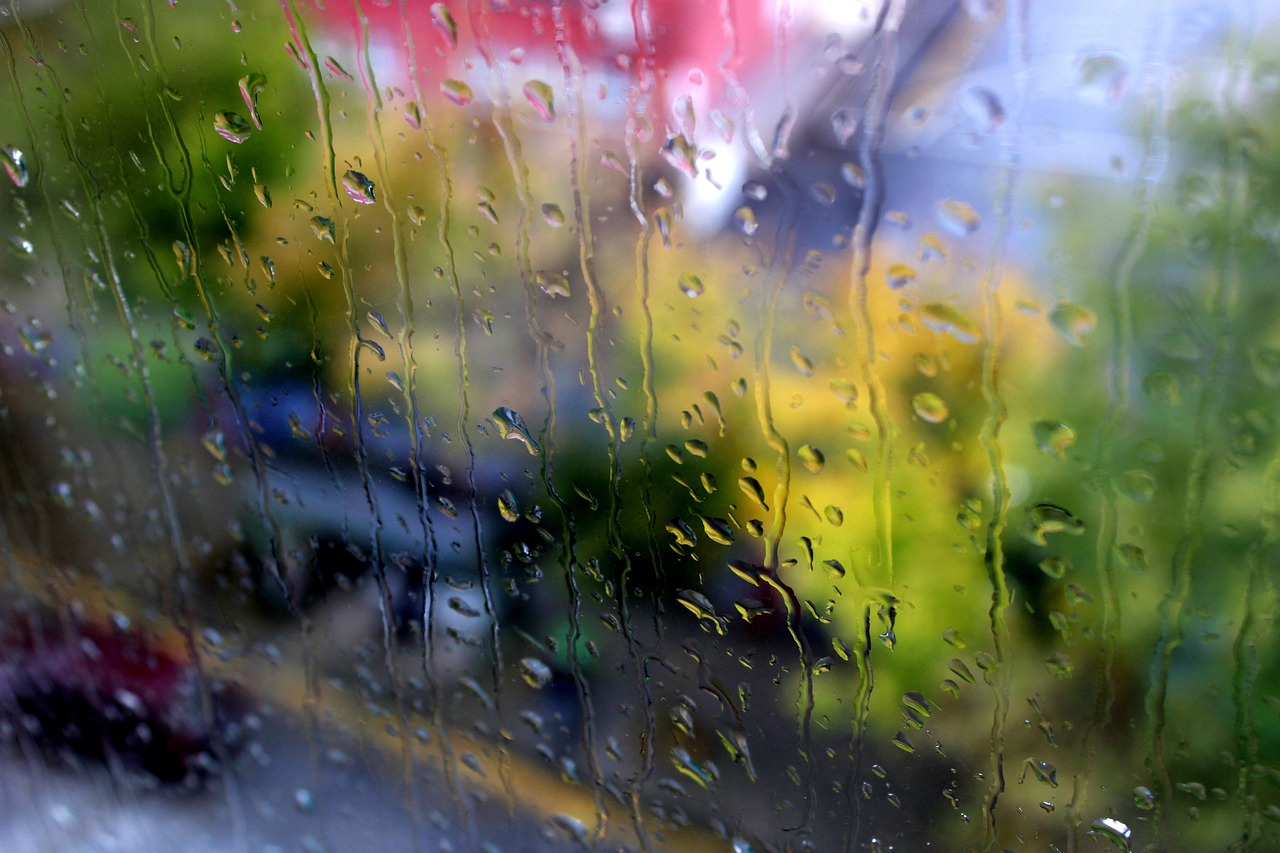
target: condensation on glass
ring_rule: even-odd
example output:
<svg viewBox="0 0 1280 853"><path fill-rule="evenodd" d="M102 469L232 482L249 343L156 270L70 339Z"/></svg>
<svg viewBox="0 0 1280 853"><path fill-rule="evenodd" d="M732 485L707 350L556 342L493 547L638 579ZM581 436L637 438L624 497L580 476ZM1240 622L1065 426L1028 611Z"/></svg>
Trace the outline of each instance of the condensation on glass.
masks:
<svg viewBox="0 0 1280 853"><path fill-rule="evenodd" d="M0 225L0 845L9 850L618 850L1267 850L1280 848L1280 671L1274 627L1280 540L1280 306L1273 279L1280 242L1280 30L1270 3L1006 3L998 1L306 0L205 2L22 0L0 8Z"/></svg>

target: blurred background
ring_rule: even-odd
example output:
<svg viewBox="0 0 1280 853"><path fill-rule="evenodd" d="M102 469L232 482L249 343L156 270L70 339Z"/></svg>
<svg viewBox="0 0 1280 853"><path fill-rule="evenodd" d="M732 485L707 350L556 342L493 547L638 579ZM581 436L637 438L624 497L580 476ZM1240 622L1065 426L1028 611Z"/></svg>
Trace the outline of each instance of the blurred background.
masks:
<svg viewBox="0 0 1280 853"><path fill-rule="evenodd" d="M1280 74L1272 2L1005 3L1001 0L806 2L292 0L248 2L21 0L2 8L0 320L0 836L12 850L342 850L373 843L389 850L1268 850L1280 848L1280 655L1273 631L1280 538L1280 302L1274 296L1280 233Z"/></svg>

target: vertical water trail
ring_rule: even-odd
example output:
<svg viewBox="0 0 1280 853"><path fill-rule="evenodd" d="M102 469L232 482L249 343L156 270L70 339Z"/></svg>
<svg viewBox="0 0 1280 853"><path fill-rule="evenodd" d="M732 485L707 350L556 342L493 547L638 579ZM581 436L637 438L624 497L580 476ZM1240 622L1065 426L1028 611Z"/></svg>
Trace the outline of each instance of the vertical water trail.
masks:
<svg viewBox="0 0 1280 853"><path fill-rule="evenodd" d="M1232 650L1234 660L1233 697L1236 707L1236 760L1238 768L1236 792L1243 813L1240 837L1232 849L1244 851L1258 850L1266 837L1261 799L1258 791L1262 773L1260 741L1254 713L1255 691L1260 668L1259 649L1265 649L1274 630L1274 616L1279 600L1272 568L1276 564L1280 543L1280 449L1277 449L1265 471L1259 520L1261 534L1247 555L1248 579L1244 595L1243 614Z"/></svg>
<svg viewBox="0 0 1280 853"><path fill-rule="evenodd" d="M1164 61L1170 16L1162 5L1151 12L1146 36L1141 127L1142 154L1134 196L1134 213L1109 280L1107 303L1110 321L1114 329L1107 367L1108 405L1098 429L1093 465L1102 502L1095 557L1102 601L1102 663L1096 678L1093 713L1082 737L1077 772L1073 774L1071 798L1067 804L1068 850L1073 853L1079 849L1081 831L1092 823L1085 818L1089 794L1088 785L1102 734L1110 723L1115 691L1113 683L1121 620L1121 603L1115 575L1117 537L1119 526L1114 451L1115 435L1129 412L1131 397L1132 352L1134 337L1131 285L1134 268L1146 251L1154 211L1155 193L1167 161L1167 108L1168 69Z"/></svg>
<svg viewBox="0 0 1280 853"><path fill-rule="evenodd" d="M890 409L888 395L877 364L878 355L875 325L870 306L870 270L873 238L880 218L885 190L880 151L895 82L898 48L898 31L905 9L903 2L887 3L877 37L874 72L876 78L865 110L859 159L866 183L859 215L852 234L851 285L848 290L848 313L852 316L858 370L867 389L869 409L876 429L877 453L872 475L872 508L876 532L875 573L878 584L892 591L894 587L892 480L894 456L899 431ZM865 623L865 644L858 654L859 678L849 747L850 767L844 786L851 816L843 848L849 853L860 848L864 806L855 792L861 771L874 680L870 623L870 606L861 616Z"/></svg>
<svg viewBox="0 0 1280 853"><path fill-rule="evenodd" d="M444 718L444 691L436 656L439 639L434 611L437 599L436 592L439 581L439 560L434 528L427 511L430 499L424 476L416 486L420 525L426 535L426 561L428 569L424 580L422 669L429 696L441 764L447 787L469 826L474 820L468 798L464 797L452 736ZM451 286L455 291L459 288L455 250L450 235L453 199L452 181L448 168L447 152L437 143L431 130L430 115L426 114L425 134L428 146L437 160L441 192L437 238L445 252L446 266ZM405 0L400 0L400 15L408 56L408 71L416 103L425 110L426 100L421 84L416 41L413 36ZM416 362L410 370L409 389L417 403ZM419 437L415 446L415 456L421 447L420 416L415 416L414 431ZM508 781L507 762L501 761L500 771ZM412 306L408 305L407 323L412 323Z"/></svg>
<svg viewBox="0 0 1280 853"><path fill-rule="evenodd" d="M635 249L635 291L641 326L639 346L645 409L639 452L641 471L640 498L646 522L645 529L646 552L658 589L665 589L665 574L657 542L657 518L653 510L654 476L650 453L657 440L658 403L654 359L654 322L650 299L650 278L649 255L653 232L643 200L644 171L639 150L641 121L648 110L655 83L653 33L649 0L631 0L630 10L633 35L640 59L629 95L624 144L628 157L628 203L638 228ZM628 599L631 562L624 549L623 571L619 585L619 598L639 692L643 703L644 725L640 746L641 765L627 782L626 794L630 804L632 823L643 850L650 851L652 846L644 820L642 799L643 787L653 773L657 732L654 699L643 664L639 660L631 625ZM664 633L662 618L664 603L660 594L653 595L654 647L660 649Z"/></svg>
<svg viewBox="0 0 1280 853"><path fill-rule="evenodd" d="M1153 778L1159 842L1168 848L1172 843L1172 803L1173 786L1166 749L1167 703L1173 656L1184 639L1183 621L1193 585L1195 562L1204 538L1204 512L1215 447L1214 439L1226 401L1226 375L1235 357L1239 301L1242 284L1238 241L1234 236L1245 232L1249 195L1246 133L1250 133L1246 104L1241 101L1247 78L1244 65L1254 37L1252 4L1242 3L1251 13L1236 16L1226 47L1227 65L1216 95L1217 107L1226 129L1218 180L1225 209L1225 236L1213 242L1209 254L1217 264L1207 288L1208 325L1213 341L1208 360L1206 380L1195 415L1194 440L1181 515L1181 533L1172 558L1170 586L1159 607L1160 633L1153 650L1145 709L1149 724L1147 764Z"/></svg>
<svg viewBox="0 0 1280 853"><path fill-rule="evenodd" d="M554 438L557 419L557 385L551 354L553 338L542 326L538 316L536 287L531 262L529 224L533 207L529 187L529 171L515 127L503 66L493 62L486 12L476 10L474 3L469 3L469 10L490 69L490 88L495 91L495 127L502 139L515 182L521 212L517 225L517 261L525 296L528 331L537 351L537 364L543 379L543 396L547 410L540 436L543 451L540 456L540 479L561 518L562 536L561 565L569 598L570 632L567 645L567 656L584 719L583 742L585 752L598 768L592 692L582 670L579 647L581 636L581 594L577 585L577 533L569 507L554 482L555 456ZM607 824L603 785L596 785L592 788L598 836Z"/></svg>
<svg viewBox="0 0 1280 853"><path fill-rule="evenodd" d="M809 829L816 794L816 774L811 747L811 728L814 705L813 676L808 645L801 628L803 610L795 590L779 575L781 540L786 528L792 469L789 443L778 428L773 415L771 385L771 362L778 302L790 278L797 234L800 189L782 171L777 173L789 183L784 192L786 204L780 217L768 277L762 285L761 310L754 346L753 385L758 425L767 444L776 454L772 518L763 540L763 580L780 595L786 606L788 633L797 650L801 677L796 703L801 756L805 765L804 781L808 791L799 825L784 827L785 832Z"/></svg>
<svg viewBox="0 0 1280 853"><path fill-rule="evenodd" d="M367 341L362 335L350 254L351 222L339 194L329 93L321 75L319 59L308 36L305 21L298 11L295 0L279 0L299 54L304 56L316 105L323 149L327 197L341 228L340 255L340 277L347 310L351 337L348 350L350 361L349 386L353 409L350 422L356 450L356 462L371 521L369 533L372 567L378 591L385 668L391 684L395 715L400 726L401 760L406 780L406 796L412 796L412 744L406 725L405 688L396 660L392 590L387 576L381 538L385 524L369 468L363 426L365 420L360 380L360 354ZM410 813L416 816L416 805L410 803Z"/></svg>
<svg viewBox="0 0 1280 853"><path fill-rule="evenodd" d="M171 467L162 432L159 406L149 372L145 368L146 355L135 307L130 299L115 259L116 251L108 235L103 204L106 194L94 171L84 160L73 139L71 125L67 115L68 88L64 87L53 65L38 61L48 74L54 89L63 95L55 107L55 120L64 152L74 167L89 208L92 234L113 301L129 343L131 360L140 385L149 423L147 441L151 459L151 471L160 499L160 509L170 549L178 569L177 584L163 586L161 609L168 614L183 637L187 653L196 673L203 719L209 723L220 758L228 758L213 725L212 699L199 647L195 639L190 598L190 586L194 573L170 480ZM233 783L229 781L226 786L233 836L240 847L245 847L243 812ZM40 49L33 32L18 12L17 5L11 2L10 11L22 32L24 44L31 58L40 57Z"/></svg>
<svg viewBox="0 0 1280 853"><path fill-rule="evenodd" d="M1015 100L1010 113L1010 132L1002 148L1003 169L995 204L997 226L982 283L985 331L982 360L982 395L988 406L979 438L988 458L991 477L992 513L987 526L984 561L992 592L989 619L996 665L994 680L995 704L991 728L990 761L990 785L984 799L983 820L984 850L995 850L999 839L997 816L999 801L1005 789L1005 750L1014 663L1006 614L1012 599L1005 571L1003 540L1010 500L1000 431L1008 416L1007 404L1000 390L1000 364L1003 353L1003 322L1000 294L1008 243L1011 233L1015 190L1021 169L1022 118L1030 77L1027 32L1027 0L1016 0L1008 10L1009 50L1015 85Z"/></svg>
<svg viewBox="0 0 1280 853"><path fill-rule="evenodd" d="M396 194L392 185L381 121L383 105L370 55L368 19L360 0L353 0L360 31L356 46L358 70L366 92L366 133L374 152L377 183L383 204L391 219L393 265L395 269L401 327L396 346L408 381L401 383L404 400L406 424L410 446L408 463L415 490L415 505L420 525L427 512L424 490L424 481L419 458L422 440L417 402L413 382L417 367L412 348L413 303L409 285L404 235L404 222L396 201ZM407 714L402 692L397 686L396 695L397 722L405 740L401 755L401 769L409 815L416 829L422 825ZM382 583L383 609L390 614L394 610L389 584ZM419 557L426 558L428 531L422 526L423 544ZM489 607L487 583L484 588L486 607ZM464 441L467 437L465 422L462 427ZM474 513L474 489L471 502Z"/></svg>

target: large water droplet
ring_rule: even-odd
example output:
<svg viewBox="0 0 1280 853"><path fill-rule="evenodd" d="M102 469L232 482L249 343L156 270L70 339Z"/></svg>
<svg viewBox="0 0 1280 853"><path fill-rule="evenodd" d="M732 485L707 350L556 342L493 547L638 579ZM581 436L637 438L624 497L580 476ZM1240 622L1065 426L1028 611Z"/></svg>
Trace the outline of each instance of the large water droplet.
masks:
<svg viewBox="0 0 1280 853"><path fill-rule="evenodd" d="M1038 450L1047 455L1063 457L1068 449L1076 443L1076 432L1067 424L1061 421L1046 419L1033 422L1032 433Z"/></svg>
<svg viewBox="0 0 1280 853"><path fill-rule="evenodd" d="M1110 841L1115 847L1128 853L1132 850L1130 842L1132 833L1129 827L1120 821L1112 818L1100 818L1092 823L1088 833L1093 838Z"/></svg>
<svg viewBox="0 0 1280 853"><path fill-rule="evenodd" d="M552 672L546 663L536 658L526 657L519 660L519 667L521 675L525 682L536 689L540 689L546 686L552 679Z"/></svg>
<svg viewBox="0 0 1280 853"><path fill-rule="evenodd" d="M368 177L359 171L348 170L344 173L342 181L344 188L352 200L360 204L373 204L376 200L374 184Z"/></svg>
<svg viewBox="0 0 1280 853"><path fill-rule="evenodd" d="M551 122L555 119L554 96L552 88L545 82L538 80L531 80L523 86L523 93L539 117L545 122Z"/></svg>
<svg viewBox="0 0 1280 853"><path fill-rule="evenodd" d="M1105 51L1083 54L1077 64L1079 97L1084 101L1101 105L1116 104L1124 95L1128 85L1129 71L1127 62L1117 54Z"/></svg>
<svg viewBox="0 0 1280 853"><path fill-rule="evenodd" d="M450 101L460 106L465 106L471 103L474 97L471 87L461 80L451 78L441 81L440 90Z"/></svg>
<svg viewBox="0 0 1280 853"><path fill-rule="evenodd" d="M701 296L704 292L704 285L700 277L694 274L687 273L680 276L677 281L677 286L683 294L691 298L695 298Z"/></svg>
<svg viewBox="0 0 1280 853"><path fill-rule="evenodd" d="M1074 346L1081 347L1085 346L1088 337L1095 330L1097 323L1096 315L1088 308L1074 303L1059 302L1049 314L1050 323L1062 339Z"/></svg>
<svg viewBox="0 0 1280 853"><path fill-rule="evenodd" d="M492 412L492 417L502 438L515 440L524 443L531 455L540 455L541 451L540 446L519 414L510 408L506 407L499 407Z"/></svg>
<svg viewBox="0 0 1280 853"><path fill-rule="evenodd" d="M217 133L227 140L237 144L241 144L248 139L254 127L243 117L234 111L222 111L215 114L214 121L214 128Z"/></svg>
<svg viewBox="0 0 1280 853"><path fill-rule="evenodd" d="M949 415L949 410L945 402L936 394L929 392L922 392L915 395L912 399L912 408L921 419L929 423L937 424L946 420Z"/></svg>
<svg viewBox="0 0 1280 853"><path fill-rule="evenodd" d="M25 188L29 182L29 173L25 157L22 151L12 146L5 146L0 154L0 159L11 181L19 188Z"/></svg>
<svg viewBox="0 0 1280 853"><path fill-rule="evenodd" d="M239 79L238 87L255 128L262 129L263 125L259 111L258 100L260 94L266 89L267 79L262 73L254 72Z"/></svg>
<svg viewBox="0 0 1280 853"><path fill-rule="evenodd" d="M949 335L960 343L971 344L978 342L980 335L978 328L970 319L952 305L934 302L922 306L919 313L921 323L932 331Z"/></svg>
<svg viewBox="0 0 1280 853"><path fill-rule="evenodd" d="M1003 124L1005 117L1004 109L997 95L992 91L984 87L973 87L962 93L960 100L961 109L977 131L984 133L993 133Z"/></svg>
<svg viewBox="0 0 1280 853"><path fill-rule="evenodd" d="M430 15L432 23L441 34L450 48L456 49L458 41L458 27L448 7L442 2L432 3L430 10Z"/></svg>
<svg viewBox="0 0 1280 853"><path fill-rule="evenodd" d="M974 232L980 227L980 217L976 210L969 203L956 199L944 199L936 204L935 213L939 223L954 235L962 237Z"/></svg>

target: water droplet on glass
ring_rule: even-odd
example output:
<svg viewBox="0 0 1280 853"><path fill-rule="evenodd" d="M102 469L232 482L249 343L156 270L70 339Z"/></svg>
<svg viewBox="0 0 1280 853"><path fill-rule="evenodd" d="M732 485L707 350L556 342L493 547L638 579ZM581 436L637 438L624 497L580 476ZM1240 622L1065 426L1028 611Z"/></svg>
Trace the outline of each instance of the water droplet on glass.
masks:
<svg viewBox="0 0 1280 853"><path fill-rule="evenodd" d="M214 129L222 137L233 143L240 144L248 139L254 127L243 117L234 111L222 111L215 114L214 121Z"/></svg>
<svg viewBox="0 0 1280 853"><path fill-rule="evenodd" d="M532 687L540 689L546 686L552 679L552 672L546 663L536 658L526 657L519 660L519 670L524 681Z"/></svg>
<svg viewBox="0 0 1280 853"><path fill-rule="evenodd" d="M734 211L733 218L734 226L740 231L747 236L752 236L758 229L759 225L755 213L750 207L743 206Z"/></svg>
<svg viewBox="0 0 1280 853"><path fill-rule="evenodd" d="M535 283L542 292L553 298L560 297L569 297L571 293L569 280L565 274L552 271L543 270L535 273Z"/></svg>
<svg viewBox="0 0 1280 853"><path fill-rule="evenodd" d="M912 408L921 419L929 423L937 424L946 420L949 415L949 410L945 402L937 395L931 392L922 392L912 396Z"/></svg>
<svg viewBox="0 0 1280 853"><path fill-rule="evenodd" d="M1072 567L1072 563L1068 558L1061 556L1055 556L1044 559L1039 563L1039 567L1044 574L1053 579L1061 579Z"/></svg>
<svg viewBox="0 0 1280 853"><path fill-rule="evenodd" d="M973 87L962 93L960 100L962 110L975 129L983 133L992 133L1002 125L1005 118L1003 107L997 95L992 91L984 87Z"/></svg>
<svg viewBox="0 0 1280 853"><path fill-rule="evenodd" d="M742 491L758 505L763 510L768 511L769 508L765 498L764 489L756 478L748 476L739 479L739 485Z"/></svg>
<svg viewBox="0 0 1280 853"><path fill-rule="evenodd" d="M1130 844L1131 830L1127 825L1113 818L1101 818L1094 821L1088 831L1088 836L1098 839L1109 841L1117 848L1128 853L1132 849Z"/></svg>
<svg viewBox="0 0 1280 853"><path fill-rule="evenodd" d="M1060 652L1053 652L1045 661L1046 667L1050 673L1059 678L1070 678L1073 673L1073 661L1067 654Z"/></svg>
<svg viewBox="0 0 1280 853"><path fill-rule="evenodd" d="M540 455L541 449L520 415L509 407L499 407L492 412L492 417L497 427L501 438L515 440L525 444L530 454L535 456Z"/></svg>
<svg viewBox="0 0 1280 853"><path fill-rule="evenodd" d="M1043 419L1032 423L1032 434L1038 450L1042 453L1061 458L1076 443L1076 435L1074 429L1064 422L1050 419Z"/></svg>
<svg viewBox="0 0 1280 853"><path fill-rule="evenodd" d="M1082 535L1085 530L1085 523L1061 506L1047 503L1033 505L1027 512L1027 521L1023 532L1033 542L1040 545L1048 545L1046 536L1050 534L1064 533L1075 536Z"/></svg>
<svg viewBox="0 0 1280 853"><path fill-rule="evenodd" d="M545 203L541 205L541 212L543 217L547 224L553 227L560 227L564 225L566 221L565 216L559 205L552 203Z"/></svg>
<svg viewBox="0 0 1280 853"><path fill-rule="evenodd" d="M458 41L458 27L450 11L444 3L438 2L432 4L430 8L430 15L432 23L441 34L449 47L456 49Z"/></svg>
<svg viewBox="0 0 1280 853"><path fill-rule="evenodd" d="M449 78L442 81L440 85L440 92L452 102L460 106L465 106L471 103L474 97L471 87L461 80Z"/></svg>
<svg viewBox="0 0 1280 853"><path fill-rule="evenodd" d="M793 364L802 375L808 377L814 375L815 369L814 363L797 347L792 347L790 351L790 357Z"/></svg>
<svg viewBox="0 0 1280 853"><path fill-rule="evenodd" d="M555 119L554 96L552 88L545 82L538 80L531 80L523 86L523 93L539 117L545 122L551 122Z"/></svg>
<svg viewBox="0 0 1280 853"><path fill-rule="evenodd" d="M700 277L694 274L687 273L680 276L677 281L677 286L684 295L691 298L695 298L704 294L704 285Z"/></svg>
<svg viewBox="0 0 1280 853"><path fill-rule="evenodd" d="M697 155L697 149L689 139L683 134L673 134L667 138L660 152L665 160L674 167L691 177L697 177L698 169L696 161Z"/></svg>
<svg viewBox="0 0 1280 853"><path fill-rule="evenodd" d="M886 279L889 287L896 290L905 287L916 279L917 275L915 268L905 264L896 263L890 265L886 272Z"/></svg>
<svg viewBox="0 0 1280 853"><path fill-rule="evenodd" d="M1154 809L1156 805L1156 798L1153 792L1148 788L1144 786L1136 786L1133 791L1134 804L1139 808L1146 811L1150 811Z"/></svg>
<svg viewBox="0 0 1280 853"><path fill-rule="evenodd" d="M1060 302L1052 310L1049 315L1051 325L1062 339L1073 346L1084 347L1088 337L1095 330L1097 323L1096 315L1088 308L1074 303Z"/></svg>
<svg viewBox="0 0 1280 853"><path fill-rule="evenodd" d="M499 511L502 518L509 522L515 522L519 520L520 514L520 510L518 501L514 494L508 489L504 489L500 494L497 500Z"/></svg>
<svg viewBox="0 0 1280 853"><path fill-rule="evenodd" d="M1078 83L1077 90L1080 97L1084 101L1100 105L1109 105L1118 102L1124 95L1128 85L1129 71L1127 62L1117 54L1106 51L1085 53L1077 62Z"/></svg>
<svg viewBox="0 0 1280 853"><path fill-rule="evenodd" d="M954 235L962 237L973 233L980 227L980 218L977 212L969 203L956 199L944 199L936 205L935 214L940 224Z"/></svg>
<svg viewBox="0 0 1280 853"><path fill-rule="evenodd" d="M344 173L342 181L343 186L350 198L360 204L373 204L376 200L374 185L363 173L353 170L348 170Z"/></svg>
<svg viewBox="0 0 1280 853"><path fill-rule="evenodd" d="M255 128L262 129L263 125L259 111L258 100L260 94L266 90L267 78L261 73L253 72L239 79L238 87Z"/></svg>
<svg viewBox="0 0 1280 853"><path fill-rule="evenodd" d="M825 456L821 450L810 444L803 444L797 451L799 458L806 469L815 474L819 473L825 465Z"/></svg>
<svg viewBox="0 0 1280 853"><path fill-rule="evenodd" d="M11 181L19 188L25 188L29 182L29 172L25 157L22 151L12 146L5 146L0 154L0 159Z"/></svg>
<svg viewBox="0 0 1280 853"><path fill-rule="evenodd" d="M838 109L832 115L832 127L839 145L845 145L856 131L858 126L857 120L848 109Z"/></svg>
<svg viewBox="0 0 1280 853"><path fill-rule="evenodd" d="M980 333L976 325L966 316L952 305L934 302L922 306L919 313L921 323L930 330L950 336L961 343L974 344L980 339Z"/></svg>
<svg viewBox="0 0 1280 853"><path fill-rule="evenodd" d="M1051 763L1034 758L1028 758L1024 763L1023 778L1029 772L1040 782L1053 788L1057 788L1056 769Z"/></svg>
<svg viewBox="0 0 1280 853"><path fill-rule="evenodd" d="M1156 487L1155 478L1149 472L1137 469L1124 472L1120 479L1120 489L1128 497L1138 503L1147 504L1154 499Z"/></svg>

